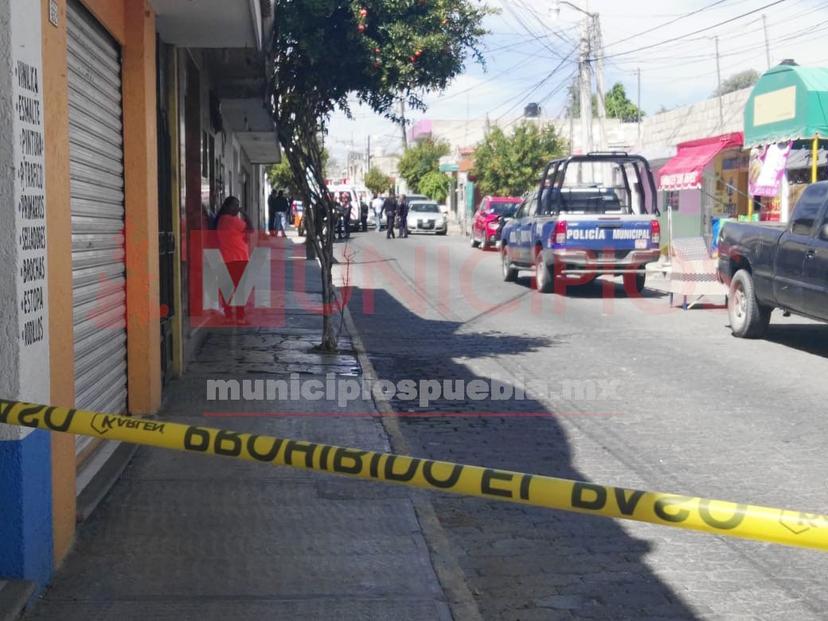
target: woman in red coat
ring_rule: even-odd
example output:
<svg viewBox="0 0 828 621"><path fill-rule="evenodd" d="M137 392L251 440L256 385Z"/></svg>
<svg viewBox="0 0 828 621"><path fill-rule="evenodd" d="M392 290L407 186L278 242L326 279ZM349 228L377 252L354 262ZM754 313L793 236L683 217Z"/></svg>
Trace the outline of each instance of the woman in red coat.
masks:
<svg viewBox="0 0 828 621"><path fill-rule="evenodd" d="M241 208L239 198L230 195L223 203L217 217L217 237L219 249L230 274L234 287L238 287L249 261L250 252L248 242L248 234L253 228L248 217ZM236 324L247 325L244 306L234 307L220 294L225 316L229 320L233 320L234 308Z"/></svg>

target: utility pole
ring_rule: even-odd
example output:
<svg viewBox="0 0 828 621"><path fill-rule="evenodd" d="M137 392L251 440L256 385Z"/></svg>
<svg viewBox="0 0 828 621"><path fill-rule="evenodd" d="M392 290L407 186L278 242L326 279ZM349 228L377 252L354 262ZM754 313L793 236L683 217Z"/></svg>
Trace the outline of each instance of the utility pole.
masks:
<svg viewBox="0 0 828 621"><path fill-rule="evenodd" d="M582 140L582 152L586 154L592 151L592 128L591 83L589 62L590 44L590 26L591 18L586 15L582 22L580 46L579 71L580 109ZM592 171L589 170L589 178L582 181L592 182ZM582 170L585 166L580 166L578 170Z"/></svg>
<svg viewBox="0 0 828 621"><path fill-rule="evenodd" d="M714 37L715 45L716 62L717 80L717 87L719 106L719 124L720 130L723 125L723 108L721 88L720 58L719 55L719 41L718 36Z"/></svg>
<svg viewBox="0 0 828 621"><path fill-rule="evenodd" d="M766 15L762 14L761 18L762 20L764 35L765 44L766 58L767 68L770 69L771 65L771 61L769 39L767 25Z"/></svg>
<svg viewBox="0 0 828 621"><path fill-rule="evenodd" d="M367 137L366 161L366 171L371 169L371 137L370 133Z"/></svg>
<svg viewBox="0 0 828 621"><path fill-rule="evenodd" d="M408 143L406 127L405 108L405 101L404 97L400 97L400 119L402 135L402 145L404 151L408 148Z"/></svg>
<svg viewBox="0 0 828 621"><path fill-rule="evenodd" d="M639 145L641 141L641 71L638 67L636 71L637 77L637 115L636 113L637 121L637 131Z"/></svg>
<svg viewBox="0 0 828 621"><path fill-rule="evenodd" d="M605 124L606 114L605 104L604 75L603 45L599 14L594 12L591 17L592 33L593 41L592 52L595 58L595 75L597 99L597 114L599 122L599 133L598 150L603 151L607 150L607 140Z"/></svg>

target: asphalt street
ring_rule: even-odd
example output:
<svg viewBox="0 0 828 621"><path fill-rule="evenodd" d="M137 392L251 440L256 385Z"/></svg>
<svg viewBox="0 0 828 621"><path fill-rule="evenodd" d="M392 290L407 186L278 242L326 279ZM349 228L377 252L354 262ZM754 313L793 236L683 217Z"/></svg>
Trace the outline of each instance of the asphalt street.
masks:
<svg viewBox="0 0 828 621"><path fill-rule="evenodd" d="M661 294L649 290L640 298L628 298L619 281L602 279L559 296L535 293L528 271L515 283L502 282L498 252L471 249L463 236L387 239L381 232L355 234L349 244L338 244L338 283L352 287L350 309L380 379L499 379L513 386L533 385L532 399L473 402L444 399L425 408L404 400L393 402L408 449L422 456L629 487L820 512L828 507L825 404L828 387L821 379L828 370L828 327L775 312L766 340L738 340L730 335L726 311L720 307L680 311ZM822 585L828 569L828 556L822 553L647 525L434 494L430 498L461 575L483 618L529 619L568 618L824 618L828 598Z"/></svg>

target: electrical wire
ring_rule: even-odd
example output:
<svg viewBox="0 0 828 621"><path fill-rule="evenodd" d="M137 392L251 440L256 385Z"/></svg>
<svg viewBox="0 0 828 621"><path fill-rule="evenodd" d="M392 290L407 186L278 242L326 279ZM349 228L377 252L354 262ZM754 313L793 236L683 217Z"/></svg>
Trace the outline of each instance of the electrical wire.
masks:
<svg viewBox="0 0 828 621"><path fill-rule="evenodd" d="M544 105L549 100L560 92L564 88L568 87L572 80L578 72L576 70L563 79L546 95L538 101L539 106ZM524 98L524 100L519 102L508 111L496 119L495 122L499 124L502 119L509 114L509 112L520 105L529 98L530 95ZM520 116L501 126L505 129L525 119L525 116Z"/></svg>
<svg viewBox="0 0 828 621"><path fill-rule="evenodd" d="M573 50L554 67L549 73L536 83L515 98L518 101L513 105L504 113L497 118L497 122L529 98L561 69L575 51ZM505 104L502 104L490 112L498 109Z"/></svg>
<svg viewBox="0 0 828 621"><path fill-rule="evenodd" d="M698 64L694 61L715 59L715 54L706 53L702 54L679 56L667 56L661 55L656 58L651 57L631 58L618 61L613 59L609 61L618 66L622 63L637 65L644 64L659 64L668 65L670 69L687 64ZM799 38L804 35L811 35L818 27L828 23L828 19L775 37L772 42L776 44ZM720 58L739 55L755 50L764 48L764 42L759 42L720 54ZM726 37L728 42L747 36L751 36L762 31L762 27L757 29L749 30L742 29L739 33ZM824 13L827 2L819 7L789 17L789 21L803 18L814 13ZM693 41L711 41L710 36L693 39ZM762 18L749 22L750 23L760 22Z"/></svg>
<svg viewBox="0 0 828 621"><path fill-rule="evenodd" d="M601 59L614 58L620 56L625 56L637 52L647 50L677 41L698 34L712 30L726 24L731 23L749 15L754 14L769 7L777 5L787 1L788 0L774 0L774 1L747 12L720 22L716 24L687 33L681 36L643 46L634 49L618 52L610 55L604 54Z"/></svg>
<svg viewBox="0 0 828 621"><path fill-rule="evenodd" d="M707 76L710 72L689 76L683 76L675 77L675 68L688 65L698 65L700 62L688 60L687 62L679 63L673 63L668 67L655 69L655 73L649 72L650 77L657 77L660 71L667 70L671 72L670 77L671 82L687 81ZM828 29L828 20L825 20L807 29L793 33L787 35L774 40L775 44L783 43L800 38L804 34L816 34L824 32ZM764 42L753 46L742 48L738 50L719 54L720 58L728 58L744 56L747 54L764 50ZM722 69L724 73L729 73L744 67L744 62L728 65ZM713 61L716 55L700 57L700 60L706 60Z"/></svg>
<svg viewBox="0 0 828 621"><path fill-rule="evenodd" d="M560 52L550 45L546 38L533 31L523 20L516 10L509 4L505 4L506 11L511 15L530 37L541 43L545 48L558 58L563 58Z"/></svg>
<svg viewBox="0 0 828 621"><path fill-rule="evenodd" d="M625 42L673 24L681 20L692 16L712 8L723 3L728 0L716 0L715 2L690 12L679 16L671 20L662 23L656 26L618 40L612 42L604 46L606 47L611 47L620 43Z"/></svg>

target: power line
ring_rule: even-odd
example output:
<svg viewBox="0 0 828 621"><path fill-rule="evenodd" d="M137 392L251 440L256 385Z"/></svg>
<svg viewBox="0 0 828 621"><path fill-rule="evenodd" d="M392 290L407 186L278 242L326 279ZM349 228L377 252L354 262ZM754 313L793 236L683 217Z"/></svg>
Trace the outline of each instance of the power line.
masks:
<svg viewBox="0 0 828 621"><path fill-rule="evenodd" d="M523 20L517 12L510 4L504 4L507 11L517 22L524 30L528 34L540 43L557 57L559 58L563 58L558 50L554 48L547 42L546 37L543 37L534 32Z"/></svg>
<svg viewBox="0 0 828 621"><path fill-rule="evenodd" d="M640 57L627 58L620 61L610 60L614 65L619 66L618 62L634 65L645 64L651 65L655 64L666 65L671 69L684 64L697 64L698 60L712 59L711 54L701 54L679 55L668 56L663 54L656 58L644 56ZM772 42L779 43L814 33L814 29L828 22L822 21L794 31L790 31L774 38ZM728 42L763 32L763 27L753 29L741 29L739 33L729 34L727 38ZM756 43L736 49L722 55L722 57L740 55L759 48L760 44ZM803 18L814 13L825 13L825 4L821 6L789 17L788 22ZM684 42L698 41L702 40L709 41L710 37L698 37L693 39L689 39ZM761 17L748 23L761 23ZM679 61L689 61L684 63Z"/></svg>
<svg viewBox="0 0 828 621"><path fill-rule="evenodd" d="M698 34L712 30L726 24L731 23L749 15L757 13L767 8L786 2L788 0L776 0L767 4L742 14L710 26L693 31L684 35L637 48L603 56L603 59L624 56L670 43Z"/></svg>
<svg viewBox="0 0 828 621"><path fill-rule="evenodd" d="M670 25L688 17L692 16L721 4L728 0L716 0L716 1L703 7L677 17L671 20L662 23L657 26L648 29L615 41L608 44L604 47L610 47L618 44L641 36Z"/></svg>
<svg viewBox="0 0 828 621"><path fill-rule="evenodd" d="M716 57L709 55L688 57L686 62L678 62L674 61L670 63L669 67L659 67L655 69L655 74L667 70L672 72L670 76L671 81L685 81L705 77L708 73L691 76L683 76L675 77L674 68L682 66L699 64L699 60L712 60ZM778 44L793 40L799 39L803 34L813 35L824 31L828 28L828 20L825 20L805 29L798 31L789 33L781 37L773 39L772 43ZM753 45L721 54L721 58L739 57L754 52L759 52L764 50L764 41ZM732 71L737 68L736 64L728 66L727 71ZM613 65L618 66L614 61L611 61ZM651 70L650 75L655 75ZM738 63L739 66L745 63Z"/></svg>
<svg viewBox="0 0 828 621"><path fill-rule="evenodd" d="M538 101L539 105L543 105L553 97L559 93L564 88L569 86L571 79L575 77L577 71L574 71L556 86L546 95ZM505 129L523 120L526 117L519 117L501 126ZM506 115L503 115L494 122L499 123L500 119Z"/></svg>
<svg viewBox="0 0 828 621"><path fill-rule="evenodd" d="M540 26L541 26L548 32L568 45L576 45L577 41L571 37L566 36L566 34L558 30L551 28L546 25L544 20L546 19L530 6L526 4L523 0L515 0L519 6L532 15L538 20Z"/></svg>
<svg viewBox="0 0 828 621"><path fill-rule="evenodd" d="M480 87L495 80L512 71L520 66L525 65L525 60L521 59L516 63L501 71L491 76L487 79L475 85L460 91L446 95L439 95L431 102L443 102L448 100L475 90Z"/></svg>
<svg viewBox="0 0 828 621"><path fill-rule="evenodd" d="M500 120L525 101L548 81L569 59L575 51L574 48L566 57L561 60L559 64L554 67L549 73L536 83L517 97L517 102L504 113L499 116L496 121ZM491 111L493 111L503 106L502 104Z"/></svg>

